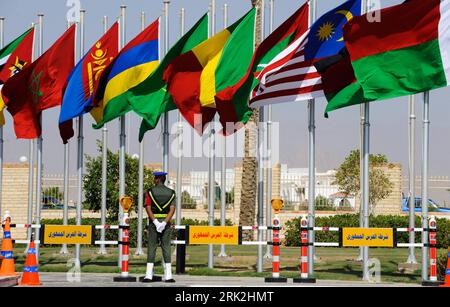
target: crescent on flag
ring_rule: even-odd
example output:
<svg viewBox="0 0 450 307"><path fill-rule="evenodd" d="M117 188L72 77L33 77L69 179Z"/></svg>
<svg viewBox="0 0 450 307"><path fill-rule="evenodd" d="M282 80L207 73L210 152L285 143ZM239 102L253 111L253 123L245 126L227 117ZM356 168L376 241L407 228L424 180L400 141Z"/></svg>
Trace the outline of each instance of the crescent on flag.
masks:
<svg viewBox="0 0 450 307"><path fill-rule="evenodd" d="M336 12L336 14L340 14L345 16L347 20L347 22L351 20L353 17L353 16L352 12L351 12L347 10L340 10ZM343 41L343 37L342 37L336 41L340 42L338 41Z"/></svg>

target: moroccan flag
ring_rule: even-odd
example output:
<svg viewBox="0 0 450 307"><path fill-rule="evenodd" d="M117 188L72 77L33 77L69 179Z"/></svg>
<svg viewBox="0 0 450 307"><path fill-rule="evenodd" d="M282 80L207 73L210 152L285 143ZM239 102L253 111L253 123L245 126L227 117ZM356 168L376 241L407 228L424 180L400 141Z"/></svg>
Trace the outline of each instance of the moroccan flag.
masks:
<svg viewBox="0 0 450 307"><path fill-rule="evenodd" d="M143 118L140 129L139 136L139 140L142 140L146 131L154 129L157 125L161 114L176 109L176 105L174 103L170 93L166 89L166 84L163 78L164 71L172 60L182 54L190 50L204 41L208 39L208 16L206 13L183 37L179 39L177 43L171 48L154 72L144 81L127 92L128 97L128 101L133 111Z"/></svg>
<svg viewBox="0 0 450 307"><path fill-rule="evenodd" d="M40 115L43 110L60 105L63 97L63 93L69 75L74 66L75 32L76 28L74 24L47 51L33 63L27 66L19 73L9 79L5 84L2 91L6 104L8 112L13 116L15 133L17 138L22 139L33 139L39 137L41 133Z"/></svg>
<svg viewBox="0 0 450 307"><path fill-rule="evenodd" d="M215 97L218 92L238 82L245 74L252 57L254 44L255 9L251 9L247 14L231 26L215 35L211 38L173 60L167 68L164 74L164 79L175 103L186 120L201 135L206 125L213 119L216 112L215 103Z"/></svg>
<svg viewBox="0 0 450 307"><path fill-rule="evenodd" d="M328 117L328 112L341 108L370 101L364 98L364 93L361 86L356 79L347 49L343 48L338 55L332 56L319 61L314 64L321 77L324 93L328 102L325 112L325 117Z"/></svg>
<svg viewBox="0 0 450 307"><path fill-rule="evenodd" d="M94 106L92 102L92 93L96 90L101 77L106 68L114 59L118 55L119 24L117 21L91 48L72 71L68 81L67 87L65 91L59 118L60 130L60 134L65 144L74 134L72 120L73 119L93 110ZM91 114L98 123L102 119L96 116L99 112L96 110Z"/></svg>
<svg viewBox="0 0 450 307"><path fill-rule="evenodd" d="M0 51L0 94L4 83L11 77L21 71L24 67L32 62L34 38L34 27L27 31L10 43ZM0 96L0 126L4 126L5 122L3 110L5 106L1 93Z"/></svg>
<svg viewBox="0 0 450 307"><path fill-rule="evenodd" d="M365 99L378 100L413 94L434 89L448 85L450 80L450 1L446 0L411 0L402 4L383 9L380 13L381 22L371 22L366 15L354 18L344 28L344 39L349 52L356 78L363 88Z"/></svg>
<svg viewBox="0 0 450 307"><path fill-rule="evenodd" d="M94 95L94 105L98 105L98 102L102 101L103 109L103 117L97 125L92 125L96 129L100 129L104 124L125 114L131 110L127 97L127 91L144 81L155 69L158 65L159 57L159 31L160 19L158 19L149 26L123 48L115 59L106 69L100 80L98 88Z"/></svg>
<svg viewBox="0 0 450 307"><path fill-rule="evenodd" d="M248 106L248 100L252 91L258 83L257 76L263 68L283 50L295 40L301 37L308 29L308 17L309 5L306 3L301 7L288 19L279 27L274 31L259 45L254 54L250 65L246 74L239 82L220 91L216 96L216 107L220 117L220 121L226 134L231 134L242 125L246 123L251 115L251 112ZM231 126L226 125L231 122Z"/></svg>

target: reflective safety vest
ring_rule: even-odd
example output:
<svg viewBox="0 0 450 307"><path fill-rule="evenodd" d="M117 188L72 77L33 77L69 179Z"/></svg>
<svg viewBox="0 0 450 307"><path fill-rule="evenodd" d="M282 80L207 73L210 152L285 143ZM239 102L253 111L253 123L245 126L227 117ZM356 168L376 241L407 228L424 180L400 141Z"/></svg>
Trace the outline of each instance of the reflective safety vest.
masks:
<svg viewBox="0 0 450 307"><path fill-rule="evenodd" d="M153 195L151 190L149 190L148 193L151 199L151 209L153 213L155 218L165 218L167 217L170 210L170 205L174 199L175 197L175 191L174 193L173 191L171 196L167 202L163 204L159 204L159 203L155 198Z"/></svg>

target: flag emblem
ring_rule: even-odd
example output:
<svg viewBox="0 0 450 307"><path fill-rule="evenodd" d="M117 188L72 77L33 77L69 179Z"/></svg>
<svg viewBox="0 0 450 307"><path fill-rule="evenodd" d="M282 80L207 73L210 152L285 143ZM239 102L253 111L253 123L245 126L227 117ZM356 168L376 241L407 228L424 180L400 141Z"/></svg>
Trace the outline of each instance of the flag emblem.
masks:
<svg viewBox="0 0 450 307"><path fill-rule="evenodd" d="M40 97L44 96L40 89L41 88L40 85L41 81L42 71L40 72L36 75L34 68L32 72L30 87L29 88L33 96L33 100L34 104L38 104Z"/></svg>
<svg viewBox="0 0 450 307"><path fill-rule="evenodd" d="M16 57L15 63L8 69L11 71L10 76L11 77L18 73L22 70L23 70L24 66L28 64L26 61L19 59L19 57Z"/></svg>

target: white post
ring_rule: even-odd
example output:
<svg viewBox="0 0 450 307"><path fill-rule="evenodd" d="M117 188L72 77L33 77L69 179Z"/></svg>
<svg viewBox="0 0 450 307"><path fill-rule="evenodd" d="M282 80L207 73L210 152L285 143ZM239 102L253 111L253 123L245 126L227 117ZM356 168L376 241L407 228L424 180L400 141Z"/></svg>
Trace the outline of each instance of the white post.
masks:
<svg viewBox="0 0 450 307"><path fill-rule="evenodd" d="M138 190L138 202L137 206L138 214L137 239L137 246L136 250L135 255L143 255L144 253L142 246L143 221L143 214L144 192L144 152L145 144L144 146L145 134L144 137L139 144L139 167ZM145 12L141 12L141 30L143 31L145 28L145 20L146 22Z"/></svg>
<svg viewBox="0 0 450 307"><path fill-rule="evenodd" d="M3 130L3 126L1 126L0 129L0 217L2 213L2 200L3 180L3 159L4 151L3 147L4 145ZM4 46L4 23L5 19L4 17L0 17L0 48L1 50Z"/></svg>
<svg viewBox="0 0 450 307"><path fill-rule="evenodd" d="M106 123L102 129L102 175L101 198L101 224L104 225L106 224L106 207L107 203L106 199L107 195L107 154L108 148L107 141L108 131ZM103 20L103 28L105 34L108 30L108 17L104 15ZM99 249L98 254L102 254L104 255L108 253L104 244L101 244ZM105 240L105 230L103 227L100 232L101 232L101 241L104 242Z"/></svg>
<svg viewBox="0 0 450 307"><path fill-rule="evenodd" d="M169 140L170 136L169 131L169 115L167 111L162 115L163 133L163 171L167 173L169 172ZM167 53L169 49L169 10L170 0L164 0L163 3L164 3L165 27L164 37L165 53Z"/></svg>
<svg viewBox="0 0 450 307"><path fill-rule="evenodd" d="M119 164L119 197L125 196L125 176L126 168L125 170L126 140L126 118L124 115L120 117L120 141ZM126 6L121 4L121 48L125 47L126 41ZM123 256L122 253L122 244L119 244L119 250L118 265L121 269ZM123 218L123 209L119 202L118 204L119 208L119 224ZM119 241L122 241L122 229L119 232Z"/></svg>
<svg viewBox="0 0 450 307"><path fill-rule="evenodd" d="M415 123L416 119L415 110L415 96L410 94L409 99L409 200L408 204L409 208L409 228L415 228ZM406 263L416 264L417 262L415 255L415 250L414 246L409 246L409 255ZM412 229L409 234L409 240L410 244L415 244L415 233Z"/></svg>
<svg viewBox="0 0 450 307"><path fill-rule="evenodd" d="M428 238L429 232L425 230L428 229L428 177L429 155L429 128L430 124L429 113L429 91L424 92L423 119L423 145L422 168L422 193L421 197L422 221L422 227L424 230L422 233L422 242L424 245L422 248L422 281L428 281L428 248L427 246L428 242Z"/></svg>
<svg viewBox="0 0 450 307"><path fill-rule="evenodd" d="M308 225L309 229L308 234L308 243L310 244L308 247L308 275L309 273L312 277L314 273L314 247L312 244L314 241L314 232L313 228L315 224L315 100L313 99L308 101L309 117L308 115L309 144L309 157L308 166L309 170L308 191ZM309 24L311 26L316 18L316 0L310 1Z"/></svg>
<svg viewBox="0 0 450 307"><path fill-rule="evenodd" d="M363 183L363 171L362 173L363 167L363 142L364 120L364 105L360 103L360 158L360 194L359 223L359 227L362 228L364 227L363 205L362 191ZM359 247L359 255L357 259L357 261L363 261L363 247Z"/></svg>
<svg viewBox="0 0 450 307"><path fill-rule="evenodd" d="M41 191L42 185L41 187L42 179L42 153L43 145L42 130L40 135L37 140L37 161L36 196L36 210L35 223L40 225L41 209ZM39 34L38 53L39 57L43 52L43 22L44 14L38 14L39 24ZM38 241L41 229L37 228L35 230L35 235L34 239ZM39 262L39 248L40 244L36 244L36 257ZM40 122L42 123L42 114Z"/></svg>
<svg viewBox="0 0 450 307"><path fill-rule="evenodd" d="M222 146L221 169L221 226L226 226L226 153L227 155L226 148L226 137L225 134L222 138ZM228 4L224 4L223 9L223 27L224 29L228 27ZM227 257L226 251L226 247L223 243L220 247L220 251L217 257Z"/></svg>
<svg viewBox="0 0 450 307"><path fill-rule="evenodd" d="M83 116L79 116L77 119L78 128L77 130L78 134L77 151L77 183L78 181L76 216L76 225L82 225L82 216L83 184L83 163L84 145L83 120ZM79 60L84 56L84 44L85 28L84 26L85 10L80 10L80 39ZM81 245L76 243L76 259L80 265L80 251Z"/></svg>

